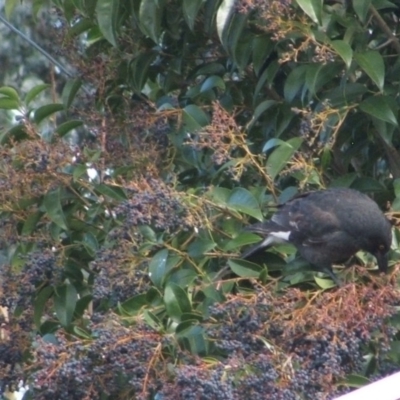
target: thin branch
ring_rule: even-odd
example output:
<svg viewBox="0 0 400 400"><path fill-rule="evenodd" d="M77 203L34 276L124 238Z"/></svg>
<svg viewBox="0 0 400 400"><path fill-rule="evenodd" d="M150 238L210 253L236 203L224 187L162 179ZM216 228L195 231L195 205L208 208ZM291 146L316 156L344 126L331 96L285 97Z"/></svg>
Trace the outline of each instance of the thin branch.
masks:
<svg viewBox="0 0 400 400"><path fill-rule="evenodd" d="M389 27L379 13L374 6L370 5L370 10L377 23L383 31L388 37L391 41L393 46L397 52L398 53L400 54L400 43L396 36L393 33Z"/></svg>

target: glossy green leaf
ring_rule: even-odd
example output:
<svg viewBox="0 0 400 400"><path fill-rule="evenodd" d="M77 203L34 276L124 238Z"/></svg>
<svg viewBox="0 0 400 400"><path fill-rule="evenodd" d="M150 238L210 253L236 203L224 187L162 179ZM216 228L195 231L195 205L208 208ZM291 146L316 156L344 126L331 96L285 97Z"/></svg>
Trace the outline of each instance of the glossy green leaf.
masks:
<svg viewBox="0 0 400 400"><path fill-rule="evenodd" d="M206 253L214 249L217 245L213 240L202 238L198 238L190 244L188 248L188 253L190 256L194 258L203 257L205 253Z"/></svg>
<svg viewBox="0 0 400 400"><path fill-rule="evenodd" d="M336 64L338 63L330 63L324 64L316 63L314 64L307 65L306 70L306 87L310 93L311 96L314 96L324 85L329 83L341 70L341 67Z"/></svg>
<svg viewBox="0 0 400 400"><path fill-rule="evenodd" d="M0 87L0 94L5 96L6 97L19 103L19 101L20 101L18 92L12 87L8 86L2 86L4 87ZM1 96L0 99L2 98Z"/></svg>
<svg viewBox="0 0 400 400"><path fill-rule="evenodd" d="M19 101L6 97L0 97L0 109L9 110L18 110L20 106L20 105Z"/></svg>
<svg viewBox="0 0 400 400"><path fill-rule="evenodd" d="M302 9L311 19L313 22L317 23L321 23L322 17L322 6L323 0L296 0L297 3Z"/></svg>
<svg viewBox="0 0 400 400"><path fill-rule="evenodd" d="M351 374L347 375L345 380L345 384L350 387L359 388L364 386L370 383L370 381L367 377L359 375L354 374Z"/></svg>
<svg viewBox="0 0 400 400"><path fill-rule="evenodd" d="M307 69L307 65L300 65L291 71L285 82L284 87L284 97L287 102L291 103L301 90L305 83L305 77Z"/></svg>
<svg viewBox="0 0 400 400"><path fill-rule="evenodd" d="M62 98L65 109L68 109L71 105L76 95L82 84L82 83L81 79L74 79L72 80L68 80L65 85L63 89L62 96Z"/></svg>
<svg viewBox="0 0 400 400"><path fill-rule="evenodd" d="M260 35L254 37L252 45L252 50L253 52L252 57L254 69L255 73L258 75L263 67L267 59L270 55L274 48L274 43L269 35Z"/></svg>
<svg viewBox="0 0 400 400"><path fill-rule="evenodd" d="M393 111L390 105L389 99L385 96L370 96L363 101L359 106L360 109L367 114L396 126L398 126L398 122L396 116Z"/></svg>
<svg viewBox="0 0 400 400"><path fill-rule="evenodd" d="M179 286L171 282L166 286L164 294L164 300L167 312L169 317L175 321L179 322L183 313L191 312L192 308L190 301L185 291Z"/></svg>
<svg viewBox="0 0 400 400"><path fill-rule="evenodd" d="M145 311L143 314L144 321L153 329L156 331L161 331L163 327L162 321L158 318L155 314L148 310L145 310Z"/></svg>
<svg viewBox="0 0 400 400"><path fill-rule="evenodd" d="M147 300L146 293L144 293L132 297L122 303L118 304L118 308L119 312L123 315L127 315L131 316L135 315L144 308L148 304Z"/></svg>
<svg viewBox="0 0 400 400"><path fill-rule="evenodd" d="M24 100L26 105L30 105L28 104L33 100L41 93L48 88L52 86L48 84L41 84L34 86L31 90L30 89L26 95Z"/></svg>
<svg viewBox="0 0 400 400"><path fill-rule="evenodd" d="M64 105L59 103L55 103L53 104L49 104L42 106L37 109L36 110L34 114L34 120L37 124L41 123L44 119L56 113L56 112L63 111L64 109Z"/></svg>
<svg viewBox="0 0 400 400"><path fill-rule="evenodd" d="M79 120L69 120L71 121L67 121L61 124L57 127L56 131L61 137L66 135L66 134L79 127L83 125L83 122Z"/></svg>
<svg viewBox="0 0 400 400"><path fill-rule="evenodd" d="M263 113L271 108L277 104L277 101L273 100L265 100L258 104L258 105L254 111L253 117L252 118L248 126L249 130L250 129Z"/></svg>
<svg viewBox="0 0 400 400"><path fill-rule="evenodd" d="M99 28L105 39L109 42L115 47L117 46L117 38L118 20L120 5L120 0L97 0L96 11L97 20Z"/></svg>
<svg viewBox="0 0 400 400"><path fill-rule="evenodd" d="M70 284L64 284L56 289L54 293L54 305L56 314L58 319L62 326L67 327L71 324L73 317L75 309L76 304L78 299L78 295L76 290L74 286Z"/></svg>
<svg viewBox="0 0 400 400"><path fill-rule="evenodd" d="M336 286L336 284L330 279L326 279L320 278L316 276L314 276L314 279L318 286L325 290L325 289L329 289Z"/></svg>
<svg viewBox="0 0 400 400"><path fill-rule="evenodd" d="M231 18L228 30L226 31L226 35L224 35L224 41L223 43L231 57L237 66L242 70L247 66L252 52L251 45L251 37L248 35L246 35L245 28L247 27L248 19L248 15L245 13L234 13Z"/></svg>
<svg viewBox="0 0 400 400"><path fill-rule="evenodd" d="M183 0L183 15L187 24L188 24L189 27L193 32L196 19L201 7L204 2L204 0Z"/></svg>
<svg viewBox="0 0 400 400"><path fill-rule="evenodd" d="M96 184L98 185L94 185L95 190L101 194L111 199L122 201L127 200L127 197L125 192L121 187L117 186L113 186L105 184Z"/></svg>
<svg viewBox="0 0 400 400"><path fill-rule="evenodd" d="M37 225L43 215L43 213L39 211L38 211L28 215L28 216L24 222L23 225L21 232L22 235L26 235L28 236L32 234L34 232Z"/></svg>
<svg viewBox="0 0 400 400"><path fill-rule="evenodd" d="M359 18L361 22L365 22L368 14L369 8L371 4L372 0L353 0L352 3L354 10Z"/></svg>
<svg viewBox="0 0 400 400"><path fill-rule="evenodd" d="M202 109L197 106L193 104L185 107L183 111L183 120L188 131L195 131L208 124L209 120L207 116Z"/></svg>
<svg viewBox="0 0 400 400"><path fill-rule="evenodd" d="M92 295L85 295L87 296L80 297L77 302L76 305L74 313L74 317L77 318L81 318L87 310L89 306L92 302L93 300Z"/></svg>
<svg viewBox="0 0 400 400"><path fill-rule="evenodd" d="M260 209L260 206L253 194L247 190L243 188L235 188L231 193L227 205L234 210L242 212L255 218L261 221L263 218L262 213Z"/></svg>
<svg viewBox="0 0 400 400"><path fill-rule="evenodd" d="M332 47L338 55L342 58L346 65L347 69L349 69L352 61L353 56L353 52L351 46L346 42L342 40L335 40L331 42L330 43Z"/></svg>
<svg viewBox="0 0 400 400"><path fill-rule="evenodd" d="M49 192L45 194L43 201L43 206L49 218L57 225L62 229L67 230L66 220L64 214L61 203L61 191L59 188Z"/></svg>
<svg viewBox="0 0 400 400"><path fill-rule="evenodd" d="M136 91L141 92L148 78L149 68L151 64L157 56L157 53L153 51L150 51L139 54L133 61L129 67L129 72L131 80L133 86Z"/></svg>
<svg viewBox="0 0 400 400"><path fill-rule="evenodd" d="M221 246L224 251L229 251L240 248L241 247L247 245L256 243L260 241L260 237L259 236L252 233L243 232L245 233L240 233L238 236L233 239L232 239L227 242L222 246Z"/></svg>
<svg viewBox="0 0 400 400"><path fill-rule="evenodd" d="M156 287L161 287L167 277L167 274L181 262L181 257L174 255L169 256L169 251L166 249L162 249L155 254L150 261L149 266L149 277Z"/></svg>
<svg viewBox="0 0 400 400"><path fill-rule="evenodd" d="M359 65L364 71L372 80L376 84L380 91L383 91L383 89L385 78L385 67L383 58L381 54L377 51L367 51L362 53L355 53L355 59Z"/></svg>
<svg viewBox="0 0 400 400"><path fill-rule="evenodd" d="M88 31L94 27L94 23L92 19L90 18L82 18L76 22L68 31L67 34L67 38L74 38L82 34L83 33Z"/></svg>
<svg viewBox="0 0 400 400"><path fill-rule="evenodd" d="M216 16L217 32L221 42L225 43L224 37L224 33L225 33L229 26L231 15L233 14L235 6L235 0L223 0L218 9L217 15Z"/></svg>
<svg viewBox="0 0 400 400"><path fill-rule="evenodd" d="M234 259L230 259L229 261L228 259L228 264L232 271L237 275L241 277L248 278L259 278L260 275L264 268L259 265L250 262L245 260Z"/></svg>
<svg viewBox="0 0 400 400"><path fill-rule="evenodd" d="M271 178L275 179L277 176L287 164L295 153L300 147L302 143L302 138L293 138L279 145L269 156L267 160L266 169Z"/></svg>
<svg viewBox="0 0 400 400"><path fill-rule="evenodd" d="M225 89L225 83L223 79L221 77L217 76L210 76L205 80L201 86L200 91L201 92L205 92L214 88L219 88L223 90Z"/></svg>
<svg viewBox="0 0 400 400"><path fill-rule="evenodd" d="M163 9L162 5L165 4L156 0L143 0L140 5L139 14L139 22L140 28L144 34L151 38L157 44L159 41L162 30L162 23Z"/></svg>
<svg viewBox="0 0 400 400"><path fill-rule="evenodd" d="M34 301L34 312L33 319L37 329L39 329L41 325L41 320L43 313L44 310L48 300L52 295L54 291L53 287L51 286L46 286L38 293Z"/></svg>

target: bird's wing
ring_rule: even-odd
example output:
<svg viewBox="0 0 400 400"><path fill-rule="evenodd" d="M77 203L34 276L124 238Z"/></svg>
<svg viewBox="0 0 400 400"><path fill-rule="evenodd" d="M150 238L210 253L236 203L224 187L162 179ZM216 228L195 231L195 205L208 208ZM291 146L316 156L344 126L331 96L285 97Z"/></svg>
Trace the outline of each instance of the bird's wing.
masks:
<svg viewBox="0 0 400 400"><path fill-rule="evenodd" d="M290 241L296 244L313 245L321 244L329 241L330 236L341 230L340 222L338 218L331 212L322 208L324 204L309 200L305 195L301 198L295 199L280 209L271 219L275 225L291 232L290 237Z"/></svg>

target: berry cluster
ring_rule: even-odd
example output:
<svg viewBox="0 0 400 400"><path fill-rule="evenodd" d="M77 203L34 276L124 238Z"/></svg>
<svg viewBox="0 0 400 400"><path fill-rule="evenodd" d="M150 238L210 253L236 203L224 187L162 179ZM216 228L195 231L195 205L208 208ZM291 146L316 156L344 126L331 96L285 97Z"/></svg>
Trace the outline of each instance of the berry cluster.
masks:
<svg viewBox="0 0 400 400"><path fill-rule="evenodd" d="M141 326L135 327L135 332L120 325L115 319L111 317L92 327L93 340L87 341L80 340L72 341L60 332L56 333L52 340L37 338L34 355L35 359L35 365L41 367L31 375L31 392L36 400L64 399L68 400L97 399L107 396L114 399L125 398L148 398L149 394L155 391L155 374L151 367L152 361L156 362L159 355L160 343L159 335Z"/></svg>
<svg viewBox="0 0 400 400"><path fill-rule="evenodd" d="M148 225L155 229L171 232L181 229L187 229L190 225L187 210L179 199L175 192L161 181L153 178L149 178L138 183L133 187L127 188L129 195L129 200L121 203L115 210L116 214L121 217L126 227L133 227L143 225Z"/></svg>

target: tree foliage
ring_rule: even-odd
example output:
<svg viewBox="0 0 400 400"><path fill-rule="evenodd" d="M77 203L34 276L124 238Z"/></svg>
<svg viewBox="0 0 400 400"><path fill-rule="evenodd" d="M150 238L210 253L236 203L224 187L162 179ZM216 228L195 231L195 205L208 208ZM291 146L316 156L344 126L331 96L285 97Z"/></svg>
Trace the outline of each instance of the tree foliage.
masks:
<svg viewBox="0 0 400 400"><path fill-rule="evenodd" d="M0 87L0 105L5 121L0 133L1 307L4 325L1 343L1 380L11 388L22 378L30 387L25 398L44 399L173 399L242 399L250 393L257 399L270 392L274 399L325 399L400 368L397 268L386 279L360 269L345 271L347 286L326 291L334 285L297 259L292 246L277 246L252 262L240 259L240 251L260 238L242 230L247 223L269 217L276 206L302 191L345 185L373 195L395 224L400 211L399 100L398 84L400 44L397 38L400 3L396 1L240 0L51 0L60 22L48 27L60 55L75 73L60 90L56 71L51 69L50 78L26 90L8 85ZM35 0L32 16L43 25L47 2ZM398 231L394 229L391 266L398 260ZM5 11L10 17L17 2L8 0ZM364 254L357 254L364 267L372 264Z"/></svg>

